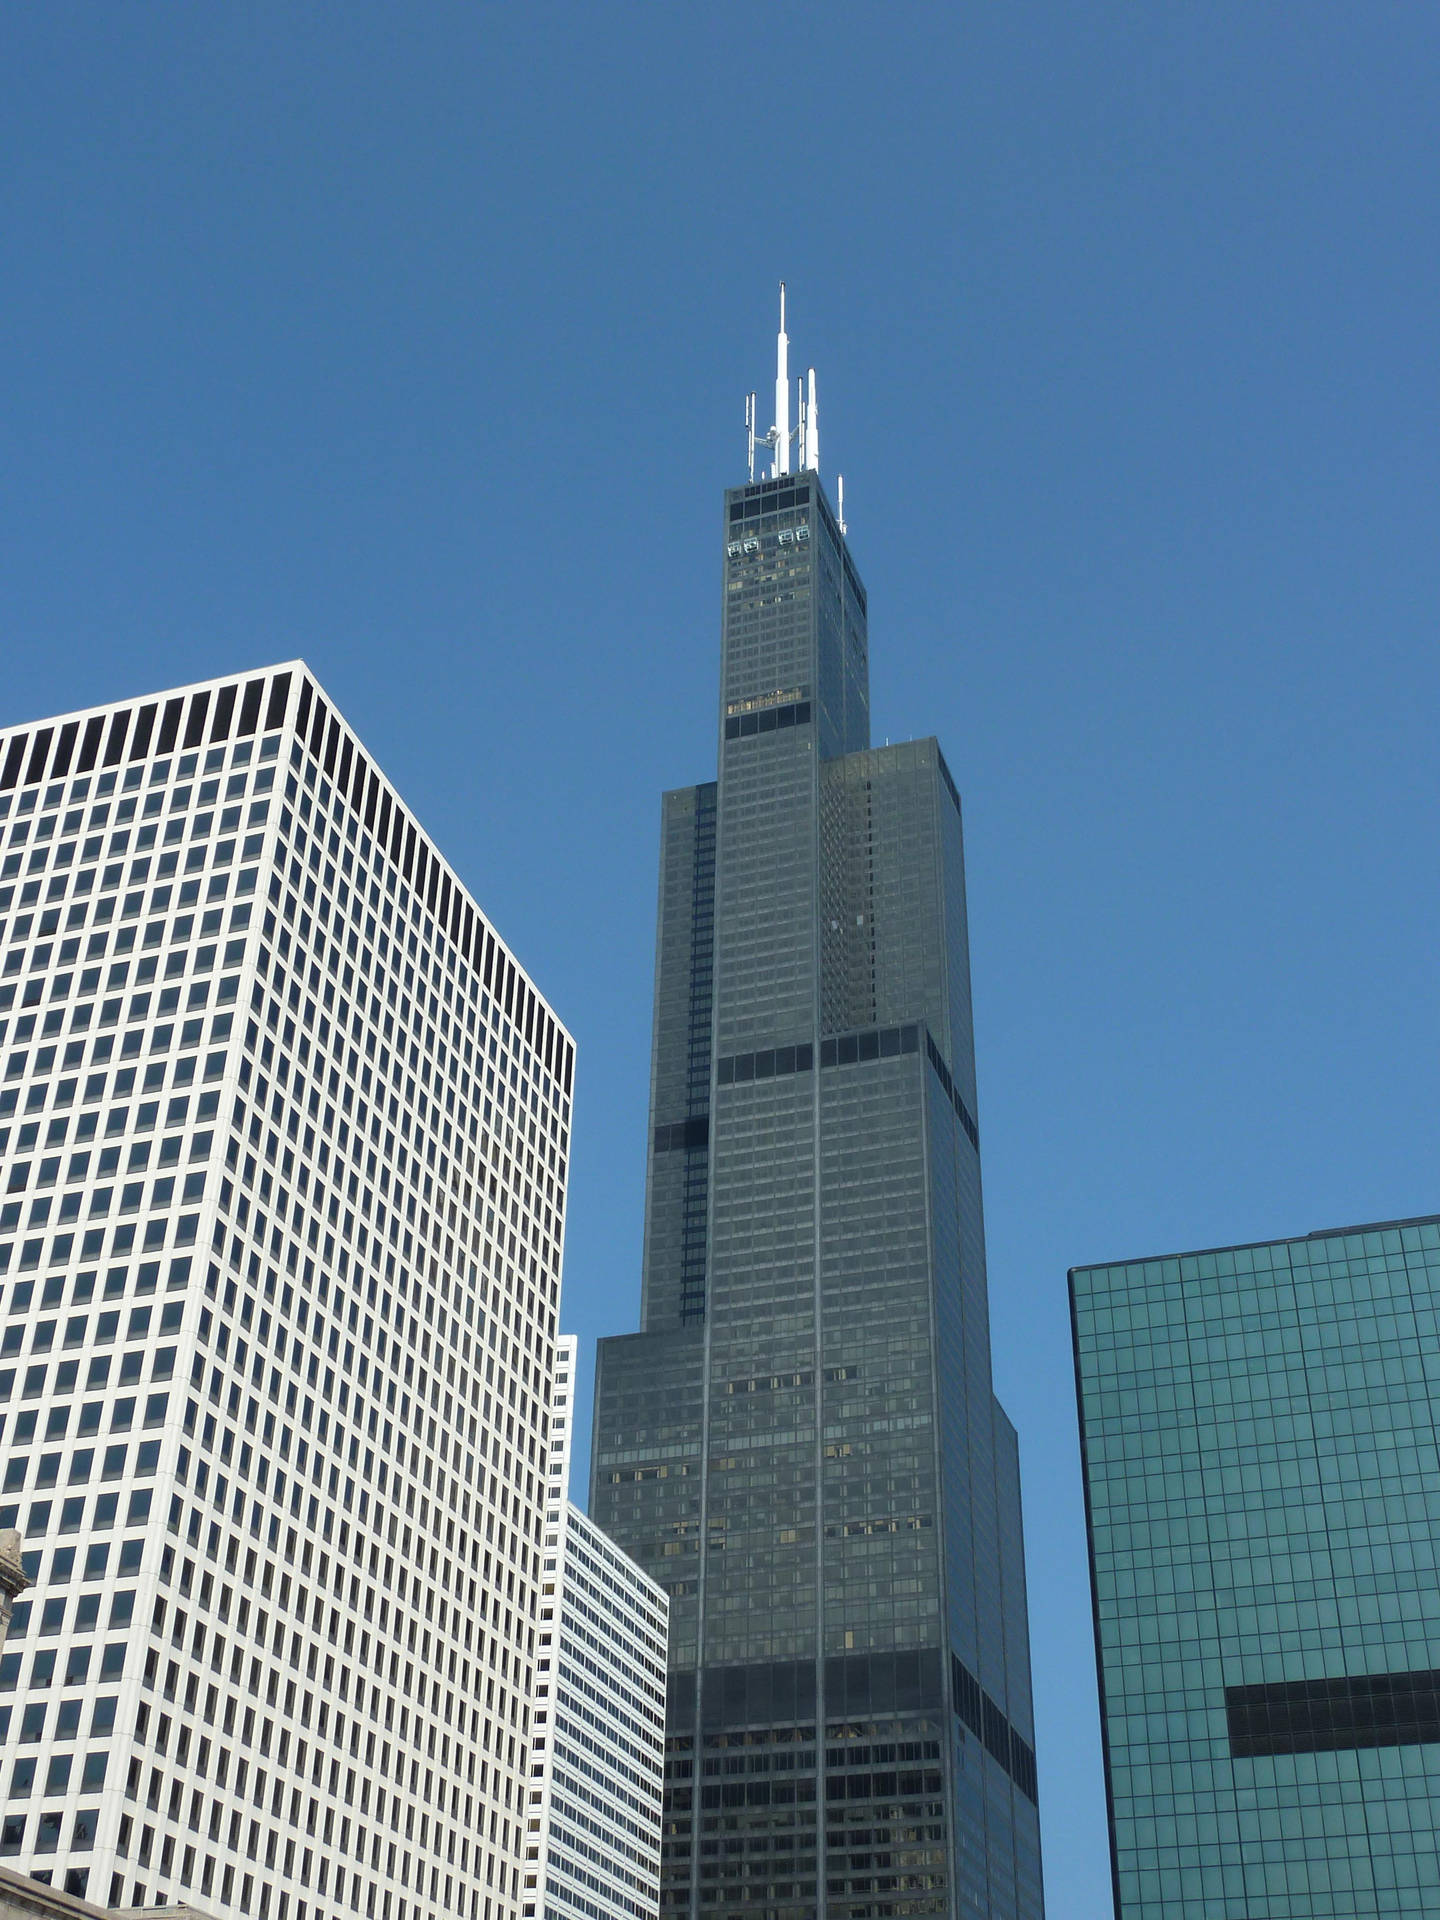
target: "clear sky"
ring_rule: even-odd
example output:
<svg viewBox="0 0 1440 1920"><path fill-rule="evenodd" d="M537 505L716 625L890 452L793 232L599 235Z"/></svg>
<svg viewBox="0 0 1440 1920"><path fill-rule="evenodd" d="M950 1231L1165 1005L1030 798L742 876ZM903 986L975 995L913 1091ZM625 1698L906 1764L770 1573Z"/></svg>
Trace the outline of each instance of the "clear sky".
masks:
<svg viewBox="0 0 1440 1920"><path fill-rule="evenodd" d="M636 1323L659 792L713 774L721 488L743 476L742 394L773 377L774 282L789 280L795 357L819 368L825 471L844 470L853 551L869 585L876 738L937 732L965 797L997 1383L1022 1434L1050 1920L1095 1920L1110 1899L1064 1274L1069 1265L1440 1210L1437 1074L1437 214L1435 119L1440 12L1425 4L831 4L201 5L0 5L0 721L20 720L302 653L426 820L578 1037L580 1060L564 1323L583 1340Z"/></svg>

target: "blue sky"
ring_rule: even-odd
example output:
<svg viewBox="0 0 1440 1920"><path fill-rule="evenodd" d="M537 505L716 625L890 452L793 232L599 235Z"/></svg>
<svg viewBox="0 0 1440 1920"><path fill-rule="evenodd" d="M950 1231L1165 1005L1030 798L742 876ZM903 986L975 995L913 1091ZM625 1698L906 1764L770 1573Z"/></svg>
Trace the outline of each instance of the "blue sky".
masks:
<svg viewBox="0 0 1440 1920"><path fill-rule="evenodd" d="M636 1320L659 791L713 773L720 490L743 474L742 395L771 377L774 282L788 279L795 356L819 367L826 475L844 470L853 549L870 589L876 737L938 733L966 800L997 1382L1023 1437L1050 1920L1088 1920L1108 1909L1108 1876L1064 1281L1068 1265L1437 1209L1436 1094L1437 299L1434 111L1440 15L1425 5L1122 4L679 6L10 4L0 133L0 720L12 721L301 653L311 662L549 993L581 1047L565 1322L585 1343Z"/></svg>

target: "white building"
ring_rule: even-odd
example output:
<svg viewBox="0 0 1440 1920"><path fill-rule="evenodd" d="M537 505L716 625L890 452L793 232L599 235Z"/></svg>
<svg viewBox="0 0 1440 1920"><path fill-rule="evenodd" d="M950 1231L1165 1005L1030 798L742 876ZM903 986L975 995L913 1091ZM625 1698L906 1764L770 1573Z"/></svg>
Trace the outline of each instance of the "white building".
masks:
<svg viewBox="0 0 1440 1920"><path fill-rule="evenodd" d="M664 1746L668 1596L567 1499L578 1341L565 1335L557 1342L551 1453L533 1714L534 1738L524 1881L524 1920L653 1920L658 1913Z"/></svg>
<svg viewBox="0 0 1440 1920"><path fill-rule="evenodd" d="M19 1526L34 1590L19 1601L0 1665L0 1864L107 1906L184 1905L275 1920L519 1919L553 1338L560 1276L573 1049L567 1036L383 775L299 663L0 732L0 1527Z"/></svg>

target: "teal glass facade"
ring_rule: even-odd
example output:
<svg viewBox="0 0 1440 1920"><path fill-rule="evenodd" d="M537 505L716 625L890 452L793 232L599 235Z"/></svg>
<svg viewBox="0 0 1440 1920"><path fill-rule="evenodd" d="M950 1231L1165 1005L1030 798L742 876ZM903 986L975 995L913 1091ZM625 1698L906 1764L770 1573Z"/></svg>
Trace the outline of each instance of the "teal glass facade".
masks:
<svg viewBox="0 0 1440 1920"><path fill-rule="evenodd" d="M1304 1238L1073 1271L1070 1278L1117 1908L1121 1920L1360 1920L1440 1913L1440 1436L1440 1220L1431 1218L1310 1235Z"/></svg>
<svg viewBox="0 0 1440 1920"><path fill-rule="evenodd" d="M723 612L717 779L664 797L641 1333L600 1342L591 1514L671 1595L662 1915L750 1920L893 1920L914 1915L1036 1920L1043 1914L1017 1441L992 1391L960 801L935 739L870 747L866 592L817 476L810 471L731 490L722 517Z"/></svg>

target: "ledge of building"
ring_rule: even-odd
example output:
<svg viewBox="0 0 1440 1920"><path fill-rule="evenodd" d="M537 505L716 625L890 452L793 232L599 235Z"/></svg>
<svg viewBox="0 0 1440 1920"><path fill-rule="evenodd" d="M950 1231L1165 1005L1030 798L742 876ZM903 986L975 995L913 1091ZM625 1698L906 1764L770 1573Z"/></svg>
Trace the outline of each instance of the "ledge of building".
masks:
<svg viewBox="0 0 1440 1920"><path fill-rule="evenodd" d="M204 1911L187 1904L163 1904L138 1908L112 1909L104 1910L107 1920L159 1920L162 1915L164 1920L211 1920L211 1916ZM95 1911L88 1908L84 1911Z"/></svg>
<svg viewBox="0 0 1440 1920"><path fill-rule="evenodd" d="M65 1893L54 1887L0 1867L0 1920L31 1920L31 1916L67 1917L72 1920L160 1920L212 1920L204 1911L185 1904L123 1909L106 1909Z"/></svg>
<svg viewBox="0 0 1440 1920"><path fill-rule="evenodd" d="M103 1909L29 1877L0 1868L0 1920L18 1920L22 1916L68 1916L75 1920L80 1916L104 1915Z"/></svg>
<svg viewBox="0 0 1440 1920"><path fill-rule="evenodd" d="M164 1920L211 1920L211 1916L204 1911L187 1904L163 1904L139 1908L105 1909L106 1920L159 1920L162 1915Z"/></svg>

